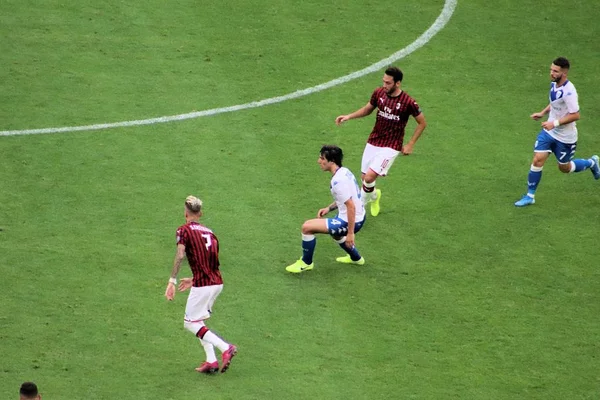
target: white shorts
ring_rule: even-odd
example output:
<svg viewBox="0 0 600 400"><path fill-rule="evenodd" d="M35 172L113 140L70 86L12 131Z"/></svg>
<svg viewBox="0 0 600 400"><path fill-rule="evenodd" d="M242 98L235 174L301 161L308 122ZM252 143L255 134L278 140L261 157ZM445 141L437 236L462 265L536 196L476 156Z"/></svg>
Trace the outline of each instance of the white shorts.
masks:
<svg viewBox="0 0 600 400"><path fill-rule="evenodd" d="M387 174L394 161L400 152L391 148L383 147L377 147L367 143L364 150L362 160L361 173L366 174L370 168L379 175L384 176Z"/></svg>
<svg viewBox="0 0 600 400"><path fill-rule="evenodd" d="M199 287L192 287L187 301L184 318L185 322L190 322L195 323L209 318L210 316L212 307L216 299L223 289L223 284L215 285Z"/></svg>

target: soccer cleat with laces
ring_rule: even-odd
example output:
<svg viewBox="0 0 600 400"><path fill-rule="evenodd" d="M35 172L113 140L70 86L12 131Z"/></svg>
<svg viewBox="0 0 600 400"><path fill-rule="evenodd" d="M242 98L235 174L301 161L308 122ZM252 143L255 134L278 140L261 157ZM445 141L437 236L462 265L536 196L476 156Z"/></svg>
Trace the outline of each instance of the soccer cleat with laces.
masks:
<svg viewBox="0 0 600 400"><path fill-rule="evenodd" d="M336 258L336 261L341 263L352 264L363 265L365 264L365 260L362 256L359 260L355 261L351 259L350 255L346 255L346 256Z"/></svg>
<svg viewBox="0 0 600 400"><path fill-rule="evenodd" d="M590 158L594 161L594 165L590 168L592 172L594 177L596 180L600 179L600 157L599 159L598 155L594 155Z"/></svg>
<svg viewBox="0 0 600 400"><path fill-rule="evenodd" d="M221 373L222 373L226 372L230 365L232 359L237 353L237 346L230 344L228 349L224 352L222 354L222 364Z"/></svg>
<svg viewBox="0 0 600 400"><path fill-rule="evenodd" d="M198 372L208 374L212 374L218 372L219 368L219 365L217 361L210 363L209 362L205 362L197 368L195 370Z"/></svg>
<svg viewBox="0 0 600 400"><path fill-rule="evenodd" d="M522 207L530 205L535 204L535 199L525 194L521 199L514 203L516 207Z"/></svg>
<svg viewBox="0 0 600 400"><path fill-rule="evenodd" d="M312 270L314 267L314 263L308 264L306 264L301 258L294 263L286 267L286 271L290 272L291 273L300 273L305 271Z"/></svg>
<svg viewBox="0 0 600 400"><path fill-rule="evenodd" d="M380 211L380 207L381 191L380 189L376 189L375 194L376 192L376 199L371 202L371 207L370 212L371 210L371 215L374 217L378 215Z"/></svg>

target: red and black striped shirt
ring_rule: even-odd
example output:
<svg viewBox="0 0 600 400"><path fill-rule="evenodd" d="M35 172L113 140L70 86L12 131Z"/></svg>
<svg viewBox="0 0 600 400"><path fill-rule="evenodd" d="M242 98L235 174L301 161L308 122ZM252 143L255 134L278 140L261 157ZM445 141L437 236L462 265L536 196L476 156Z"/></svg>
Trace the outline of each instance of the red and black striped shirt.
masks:
<svg viewBox="0 0 600 400"><path fill-rule="evenodd" d="M367 141L371 145L379 147L387 147L401 152L406 125L410 116L417 117L421 112L420 108L416 101L403 91L396 97L389 96L384 88L377 88L373 93L370 100L370 104L377 108L377 113L375 125Z"/></svg>
<svg viewBox="0 0 600 400"><path fill-rule="evenodd" d="M190 222L177 228L177 244L184 244L186 254L193 276L193 286L196 287L216 285L223 283L219 267L220 263L218 258L219 248L218 240L214 233L206 227L196 222Z"/></svg>

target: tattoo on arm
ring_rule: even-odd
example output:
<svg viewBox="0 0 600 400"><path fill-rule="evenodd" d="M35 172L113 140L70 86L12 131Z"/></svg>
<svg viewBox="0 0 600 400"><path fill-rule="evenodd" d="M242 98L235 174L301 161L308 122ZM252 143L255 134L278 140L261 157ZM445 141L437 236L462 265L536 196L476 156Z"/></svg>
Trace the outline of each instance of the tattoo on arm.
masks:
<svg viewBox="0 0 600 400"><path fill-rule="evenodd" d="M185 257L185 247L181 246L181 247L178 246L173 265L172 273L171 274L171 278L176 278L178 274L181 267L182 262Z"/></svg>
<svg viewBox="0 0 600 400"><path fill-rule="evenodd" d="M334 203L330 205L329 206L328 208L330 212L337 209L338 208L336 204L337 203Z"/></svg>

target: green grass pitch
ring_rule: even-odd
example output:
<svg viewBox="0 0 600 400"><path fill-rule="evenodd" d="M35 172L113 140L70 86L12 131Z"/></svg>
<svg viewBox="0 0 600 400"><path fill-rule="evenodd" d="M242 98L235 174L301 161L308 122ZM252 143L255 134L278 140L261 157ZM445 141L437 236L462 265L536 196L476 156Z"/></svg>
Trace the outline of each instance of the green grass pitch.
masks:
<svg viewBox="0 0 600 400"><path fill-rule="evenodd" d="M314 270L296 277L283 269L300 256L300 225L330 201L328 176L317 168L319 146L335 143L345 150L345 164L358 175L363 146L373 123L373 116L335 127L334 118L363 106L381 79L383 70L318 93L274 105L179 122L84 132L0 137L0 399L17 398L20 383L35 380L45 399L425 399L600 399L600 185L588 172L566 177L549 160L533 207L518 209L512 205L526 190L526 177L539 124L528 117L546 105L550 62L560 54L572 60L571 78L578 90L581 109L577 155L584 158L600 152L600 105L598 51L600 3L592 0L557 1L460 0L448 25L420 49L394 64L405 70L404 89L419 101L429 124L411 156L398 158L389 176L377 183L384 193L381 215L368 219L356 242L367 262L362 267L336 264L339 248L328 237L318 237ZM408 0L397 4L352 0L177 2L5 1L0 5L0 131L84 125L151 118L246 103L317 85L371 65L413 42L435 21L444 4L443 0ZM182 324L186 294L169 303L163 297L175 250L175 230L183 221L183 199L191 193L205 200L204 222L220 237L224 289L207 326L239 346L239 353L226 375L200 376L193 370L203 359L202 349Z"/></svg>

